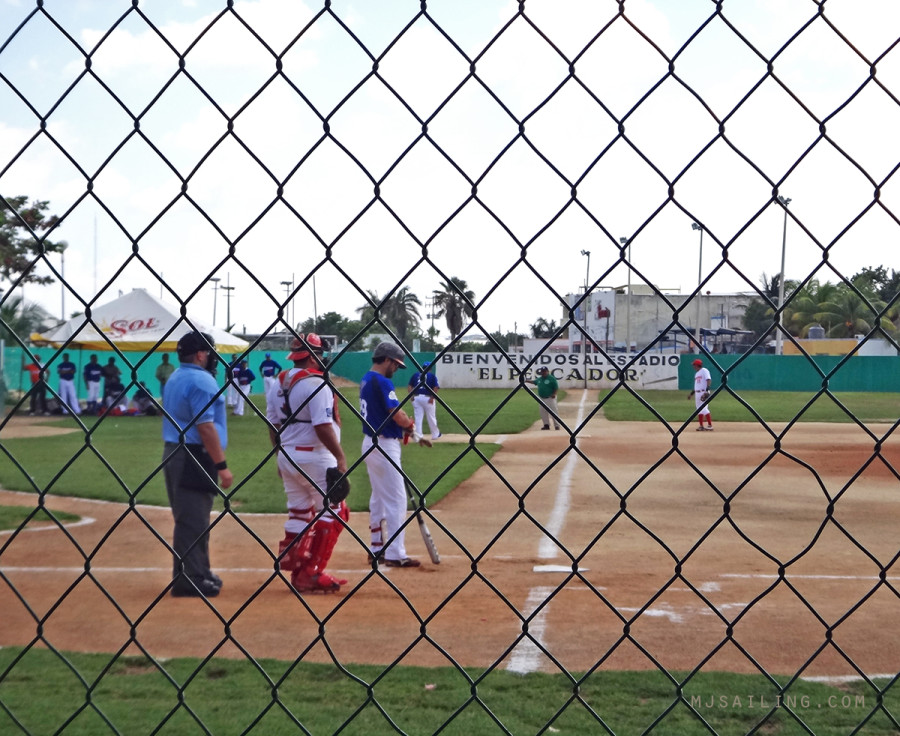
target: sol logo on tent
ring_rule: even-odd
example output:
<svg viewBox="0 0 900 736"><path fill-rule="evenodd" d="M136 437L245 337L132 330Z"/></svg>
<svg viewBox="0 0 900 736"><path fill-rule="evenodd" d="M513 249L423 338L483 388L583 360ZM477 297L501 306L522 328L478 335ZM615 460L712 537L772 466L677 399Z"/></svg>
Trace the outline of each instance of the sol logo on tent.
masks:
<svg viewBox="0 0 900 736"><path fill-rule="evenodd" d="M152 317L146 320L142 319L129 320L123 319L113 321L110 326L111 332L120 337L136 331L154 329L159 327L159 322L157 318Z"/></svg>

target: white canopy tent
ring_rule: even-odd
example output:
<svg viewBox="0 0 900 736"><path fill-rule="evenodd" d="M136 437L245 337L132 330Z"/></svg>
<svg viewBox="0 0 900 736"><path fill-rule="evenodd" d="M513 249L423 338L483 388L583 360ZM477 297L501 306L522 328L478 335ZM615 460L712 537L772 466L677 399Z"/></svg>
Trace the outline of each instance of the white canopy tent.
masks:
<svg viewBox="0 0 900 736"><path fill-rule="evenodd" d="M248 347L249 343L223 330L212 327L193 319L189 325L181 315L179 307L167 303L153 296L143 289L134 290L104 305L92 308L90 323L83 315L73 318L46 335L31 335L34 342L45 342L55 347L67 346L91 350L108 350L111 345L124 352L174 351L178 340L185 333L195 329L212 335L218 353L240 353Z"/></svg>

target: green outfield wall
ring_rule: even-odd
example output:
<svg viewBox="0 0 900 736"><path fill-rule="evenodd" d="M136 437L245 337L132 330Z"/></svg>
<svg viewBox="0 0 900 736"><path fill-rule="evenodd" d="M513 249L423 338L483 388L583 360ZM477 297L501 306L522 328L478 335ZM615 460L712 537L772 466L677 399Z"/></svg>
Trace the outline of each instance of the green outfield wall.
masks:
<svg viewBox="0 0 900 736"><path fill-rule="evenodd" d="M833 392L900 392L900 356L784 356L757 354L739 355L717 354L712 356L683 355L679 368L679 389L689 391L693 388L694 369L691 364L699 356L712 375L713 386L718 387L724 382L733 390L784 391L818 391L825 385Z"/></svg>
<svg viewBox="0 0 900 736"><path fill-rule="evenodd" d="M818 391L826 380L830 390L840 392L862 391L877 392L900 392L900 356L781 356L756 354L744 355L717 354L713 356L700 356L711 372L714 386L721 385L725 373L728 386L736 390L787 391ZM96 353L100 364L105 365L109 357L115 357L127 386L135 371L137 382L144 381L154 395L158 395L158 385L154 373L161 360L161 352L146 359L144 353L123 353L124 358L111 351L86 351L71 349L68 353L79 369L77 387L81 399L87 394L80 374L91 353ZM27 391L30 385L28 374L22 369L24 351L19 348L3 348L3 378L9 392ZM337 357L330 367L332 374L358 383L371 366L371 352L352 352ZM691 364L696 355L679 355L677 390L689 391L692 387L694 371ZM258 368L267 351L252 351L247 358L251 368L257 375L251 393L263 393L263 383ZM415 368L410 360L407 369L397 372L393 379L396 386L405 388ZM61 353L48 366L49 382L54 391L59 387L55 366L61 359ZM435 359L435 352L413 353L419 364ZM55 355L55 350L44 348L36 350L46 364ZM285 354L273 353L273 357L285 368L290 366ZM170 352L170 360L177 365L177 356ZM217 373L221 383L224 379L224 370ZM659 388L675 388L662 384Z"/></svg>
<svg viewBox="0 0 900 736"><path fill-rule="evenodd" d="M56 367L62 360L62 352L67 352L78 368L76 383L79 398L86 399L86 389L81 373L91 354L97 354L99 365L106 365L110 357L114 357L116 364L122 372L123 383L127 386L135 376L137 384L144 381L154 396L159 396L159 385L154 374L161 361L162 352L152 354L148 357L143 353L122 353L121 356L113 351L82 350L73 348L58 352L50 348L39 348L34 350L47 369L48 383L54 391L58 390ZM22 366L30 360L23 349L6 347L3 351L3 376L8 390L14 392L26 392L30 387L30 378ZM346 354L337 359L332 368L333 374L357 383L371 367L371 352ZM272 352L272 357L286 369L292 366L285 352L257 350L247 354L248 365L257 376L252 385L251 394L261 394L264 390L259 367L267 352ZM405 387L416 368L407 361L408 368L395 374L393 381L397 387ZM419 364L434 359L434 353L413 353ZM216 374L220 384L224 382L224 370L221 366ZM177 355L171 351L168 358L177 368L178 362ZM135 389L129 389L127 393L130 397Z"/></svg>

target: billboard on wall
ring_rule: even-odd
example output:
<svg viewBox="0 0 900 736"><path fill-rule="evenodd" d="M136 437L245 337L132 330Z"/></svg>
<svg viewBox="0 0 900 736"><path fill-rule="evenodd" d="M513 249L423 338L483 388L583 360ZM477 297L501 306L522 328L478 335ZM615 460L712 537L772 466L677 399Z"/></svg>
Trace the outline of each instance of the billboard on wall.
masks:
<svg viewBox="0 0 900 736"><path fill-rule="evenodd" d="M508 356L501 353L446 353L436 360L436 373L443 388L514 388L520 385L522 380L532 380L538 367L547 366L563 388L584 388L586 380L589 388L613 388L623 380L636 389L678 389L678 372L681 356L677 354L646 354L636 358L632 355L619 354L608 357L601 354L559 353L551 354L512 354Z"/></svg>

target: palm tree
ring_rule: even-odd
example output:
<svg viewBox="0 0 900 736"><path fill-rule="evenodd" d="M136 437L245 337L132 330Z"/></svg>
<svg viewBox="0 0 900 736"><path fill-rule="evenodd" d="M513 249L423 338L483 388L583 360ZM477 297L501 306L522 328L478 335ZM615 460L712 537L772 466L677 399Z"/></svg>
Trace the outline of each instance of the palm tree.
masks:
<svg viewBox="0 0 900 736"><path fill-rule="evenodd" d="M554 336L558 328L555 320L551 320L548 322L545 318L540 317L530 327L533 338L549 338Z"/></svg>
<svg viewBox="0 0 900 736"><path fill-rule="evenodd" d="M828 282L821 284L817 279L813 279L795 294L789 305L790 316L786 318L786 322L790 323L793 328L792 332L801 337L807 337L810 328L820 323L819 316L822 311L822 305L831 302L838 290L837 286Z"/></svg>
<svg viewBox="0 0 900 736"><path fill-rule="evenodd" d="M437 318L444 316L453 341L462 331L465 318L471 317L474 313L473 303L475 298L474 292L468 289L467 281L452 276L447 282L441 282L441 289L433 291L433 303L434 313Z"/></svg>
<svg viewBox="0 0 900 736"><path fill-rule="evenodd" d="M388 298L384 307L385 319L391 326L401 341L405 342L407 338L411 328L418 328L420 317L419 308L421 302L417 295L412 292L408 286L404 286L396 292L393 296Z"/></svg>
<svg viewBox="0 0 900 736"><path fill-rule="evenodd" d="M35 303L26 303L21 296L9 297L0 307L0 338L10 345L16 344L20 341L25 342L33 332L40 332L52 318L43 307Z"/></svg>
<svg viewBox="0 0 900 736"><path fill-rule="evenodd" d="M843 285L836 289L834 296L830 300L820 304L820 312L815 315L819 323L831 325L826 335L833 338L852 337L857 334L865 334L871 330L876 320L876 312L872 310L884 310L885 303L877 299L870 300L871 307L854 291ZM883 329L889 332L893 332L895 328L888 318L882 318L879 325Z"/></svg>
<svg viewBox="0 0 900 736"><path fill-rule="evenodd" d="M411 329L419 326L420 314L418 308L421 304L420 298L412 292L408 286L404 286L393 295L382 299L375 291L367 290L370 302L356 309L360 316L360 320L364 322L376 320L394 332L401 341L405 341Z"/></svg>

